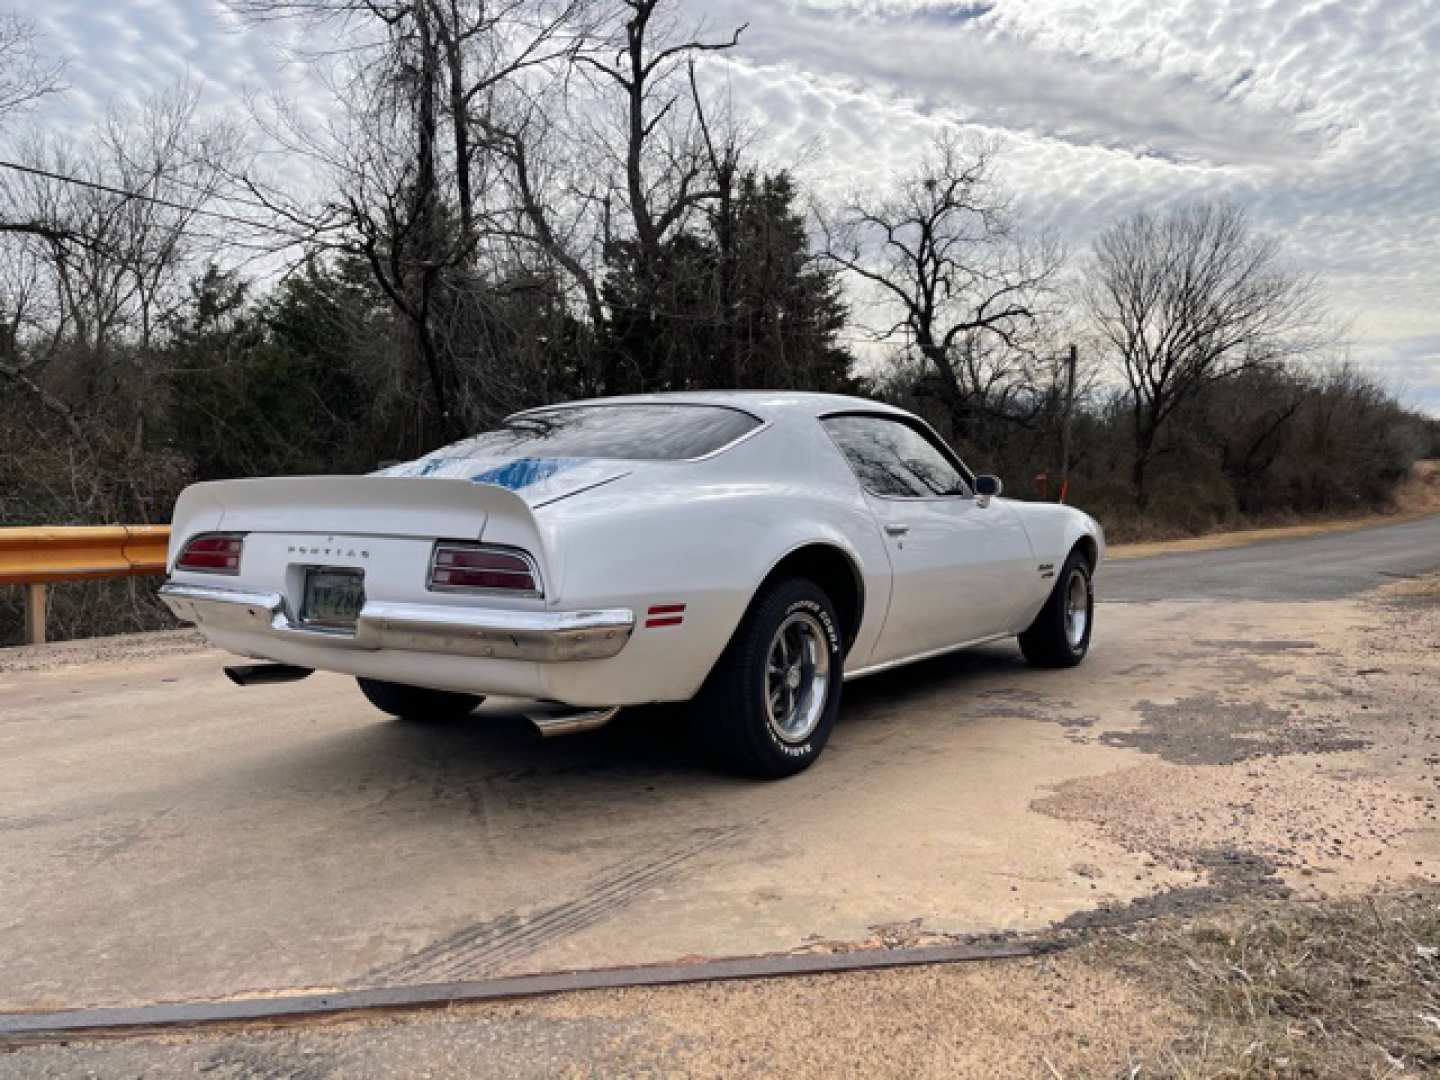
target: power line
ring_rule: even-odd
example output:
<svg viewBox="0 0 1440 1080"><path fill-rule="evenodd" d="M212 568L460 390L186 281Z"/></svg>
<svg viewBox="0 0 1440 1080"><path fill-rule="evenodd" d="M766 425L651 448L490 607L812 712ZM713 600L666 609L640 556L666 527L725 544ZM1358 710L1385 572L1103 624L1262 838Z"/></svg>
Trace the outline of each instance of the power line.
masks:
<svg viewBox="0 0 1440 1080"><path fill-rule="evenodd" d="M131 200L141 201L199 216L203 216L251 228L266 230L294 240L299 238L292 232L279 226L247 219L220 211L187 205L157 196L128 190L103 183L65 175L41 168L8 161L0 160L0 167L14 171L89 189ZM270 209L259 203L231 199L257 208Z"/></svg>

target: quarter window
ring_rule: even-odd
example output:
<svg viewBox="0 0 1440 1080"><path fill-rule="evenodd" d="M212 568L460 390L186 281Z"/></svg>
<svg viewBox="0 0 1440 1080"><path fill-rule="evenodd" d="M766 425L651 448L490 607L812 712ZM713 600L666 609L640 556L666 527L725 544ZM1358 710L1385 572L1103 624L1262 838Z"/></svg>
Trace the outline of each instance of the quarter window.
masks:
<svg viewBox="0 0 1440 1080"><path fill-rule="evenodd" d="M866 490L879 497L928 498L970 495L966 481L949 457L924 433L901 420L872 415L844 415L825 418L822 422Z"/></svg>

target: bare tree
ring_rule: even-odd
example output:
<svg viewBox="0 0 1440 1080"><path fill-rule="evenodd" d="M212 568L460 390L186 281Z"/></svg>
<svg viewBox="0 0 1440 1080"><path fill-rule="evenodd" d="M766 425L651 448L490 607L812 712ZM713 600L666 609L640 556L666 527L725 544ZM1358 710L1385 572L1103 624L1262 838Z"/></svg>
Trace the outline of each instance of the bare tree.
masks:
<svg viewBox="0 0 1440 1080"><path fill-rule="evenodd" d="M473 175L478 148L473 127L492 110L491 93L503 85L573 56L587 42L594 23L590 13L597 0L312 0L235 0L234 8L254 22L301 19L326 32L322 39L331 44L317 48L305 47L304 56L317 60L350 59L359 79L348 82L341 92L358 91L368 96L384 83L405 85L405 92L416 96L417 119L430 121L420 126L416 136L434 139L429 151L448 160L454 186L453 197L461 223L461 241L473 246L477 202L484 196ZM379 79L364 80L363 75L379 73Z"/></svg>
<svg viewBox="0 0 1440 1080"><path fill-rule="evenodd" d="M33 24L12 13L0 12L0 127L9 119L21 115L41 99L62 90L63 62L47 60L38 49L38 35ZM59 237L55 224L21 214L21 208L0 202L0 233L21 234L55 239Z"/></svg>
<svg viewBox="0 0 1440 1080"><path fill-rule="evenodd" d="M1251 369L1312 351L1326 337L1315 278L1285 268L1277 239L1254 234L1244 210L1231 205L1204 203L1180 208L1162 216L1141 211L1114 224L1097 238L1082 292L1084 307L1106 345L1115 351L1130 391L1134 442L1132 481L1137 508L1143 511L1148 504L1147 473L1155 458L1167 450L1161 437L1175 412L1211 384Z"/></svg>
<svg viewBox="0 0 1440 1080"><path fill-rule="evenodd" d="M23 111L42 98L62 90L63 62L45 58L38 47L38 35L33 24L14 13L0 12L0 121Z"/></svg>
<svg viewBox="0 0 1440 1080"><path fill-rule="evenodd" d="M735 164L716 170L728 151L714 124L706 127L698 92L684 75L697 56L734 48L744 27L715 38L680 25L677 0L241 0L240 9L253 19L304 18L324 23L340 118L328 132L283 111L268 128L278 144L319 164L329 196L317 203L247 177L247 196L266 202L287 226L309 237L307 251L327 250L362 259L404 324L424 400L419 441L460 434L490 409L474 389L517 381L486 366L507 354L498 348L480 349L458 327L487 329L495 318L514 318L507 294L530 290L577 353L581 386L613 392L648 384L674 305L661 295L690 265L674 255L688 225L735 180ZM621 302L606 286L618 268L629 284ZM623 336L610 324L618 306L627 322ZM647 358L634 356L636 343L646 344Z"/></svg>
<svg viewBox="0 0 1440 1080"><path fill-rule="evenodd" d="M0 237L0 383L13 384L66 426L72 438L82 443L86 435L71 405L42 382L43 371L59 352L69 325L58 279L48 271L50 252L44 243L25 233Z"/></svg>
<svg viewBox="0 0 1440 1080"><path fill-rule="evenodd" d="M140 380L132 359L150 348L158 328L182 298L180 283L185 268L214 250L224 237L205 236L199 222L220 183L221 168L236 150L238 135L225 124L202 124L196 120L197 89L182 85L128 110L112 109L101 127L76 150L66 141L38 134L18 145L17 154L27 171L0 175L0 201L38 228L12 231L0 259L8 265L0 281L0 317L10 324L0 343L0 378L15 385L64 423L82 443L93 433L81 421L89 410L109 411L120 387L130 396ZM70 361L67 377L52 384L47 370L63 357ZM135 446L143 438L143 408L129 424Z"/></svg>
<svg viewBox="0 0 1440 1080"><path fill-rule="evenodd" d="M729 38L713 41L677 33L673 19L661 18L665 0L620 0L623 22L610 42L611 56L603 49L581 55L576 59L619 90L623 101L623 138L612 145L612 155L622 165L624 178L623 197L643 259L659 262L663 241L693 207L714 194L704 184L709 164L708 154L694 127L665 128L666 121L677 117L686 104L686 91L678 76L697 54L734 49L746 27L734 28Z"/></svg>
<svg viewBox="0 0 1440 1080"><path fill-rule="evenodd" d="M597 25L593 46L577 53L573 64L592 94L572 92L565 106L577 118L573 140L586 146L593 156L593 178L570 187L569 202L591 210L608 270L623 264L624 273L637 287L627 294L624 318L634 337L664 348L667 313L661 295L685 271L672 256L674 243L700 208L732 195L736 172L733 141L722 144L706 121L705 108L695 80L694 63L700 56L735 49L746 27L735 27L726 35L710 38L703 27L681 27L674 0L608 0L611 17ZM613 336L604 351L600 385L612 393L641 388L654 375ZM584 295L597 336L604 330L600 272L545 243L546 251L575 276ZM541 240L556 233L540 199L525 198L529 229ZM516 148L534 158L534 139ZM512 153L518 177L524 178L519 155Z"/></svg>
<svg viewBox="0 0 1440 1080"><path fill-rule="evenodd" d="M1044 237L1028 237L1017 227L1007 196L995 175L997 144L943 133L914 170L897 178L888 193L852 197L835 214L818 213L827 256L875 294L885 322L872 330L882 342L903 335L934 373L940 397L958 430L978 412L1009 416L1010 397L1024 392L1022 376L1049 287L1063 260L1058 247Z"/></svg>
<svg viewBox="0 0 1440 1080"><path fill-rule="evenodd" d="M240 9L253 19L306 18L329 29L327 63L341 119L324 132L282 110L267 128L281 146L319 168L329 192L319 203L246 176L247 194L268 204L281 220L307 237L308 253L327 250L362 259L405 325L434 430L442 439L459 435L470 422L462 410L462 367L469 361L447 345L445 327L458 307L484 298L476 259L497 232L509 232L514 213L497 204L499 156L491 138L497 101L512 84L543 81L540 71L563 63L584 42L591 0L297 0L244 0ZM430 441L423 418L418 441Z"/></svg>
<svg viewBox="0 0 1440 1080"><path fill-rule="evenodd" d="M605 323L601 266L604 236L610 226L605 180L576 160L575 146L555 118L565 105L555 94L539 94L513 98L508 114L493 113L482 121L480 138L508 164L497 176L508 192L514 216L492 215L487 225L492 235L505 237L538 253L542 259L554 264L579 292L592 335L601 334Z"/></svg>
<svg viewBox="0 0 1440 1080"><path fill-rule="evenodd" d="M485 122L485 138L509 163L501 178L511 188L516 241L530 244L570 282L588 322L587 389L614 393L713 377L709 355L700 371L681 342L703 320L715 354L733 353L726 321L735 315L737 211L743 137L731 117L702 91L696 64L707 54L726 52L738 43L744 26L712 40L702 27L683 28L666 0L612 0L590 46L576 54L572 68L582 77L511 95ZM719 268L709 266L689 240L707 229L719 252ZM710 295L710 309L693 309L696 294ZM741 384L732 361L728 385Z"/></svg>

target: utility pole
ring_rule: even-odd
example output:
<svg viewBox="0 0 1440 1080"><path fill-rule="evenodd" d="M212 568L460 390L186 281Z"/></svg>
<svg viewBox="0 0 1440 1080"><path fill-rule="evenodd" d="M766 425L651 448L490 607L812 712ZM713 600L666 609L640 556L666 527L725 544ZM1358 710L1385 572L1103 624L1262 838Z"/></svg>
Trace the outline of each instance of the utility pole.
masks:
<svg viewBox="0 0 1440 1080"><path fill-rule="evenodd" d="M1067 365L1066 397L1063 418L1061 458L1061 475L1059 501L1063 503L1067 500L1071 447L1071 430L1078 361L1078 348L1073 342L1068 348Z"/></svg>

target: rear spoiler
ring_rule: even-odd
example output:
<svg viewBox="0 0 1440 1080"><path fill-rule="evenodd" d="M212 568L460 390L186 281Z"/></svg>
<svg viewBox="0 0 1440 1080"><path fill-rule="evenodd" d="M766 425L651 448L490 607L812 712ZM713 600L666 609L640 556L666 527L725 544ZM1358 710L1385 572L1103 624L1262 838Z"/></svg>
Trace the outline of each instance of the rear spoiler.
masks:
<svg viewBox="0 0 1440 1080"><path fill-rule="evenodd" d="M267 532L414 537L489 541L523 547L539 555L540 533L530 508L520 496L499 486L452 478L362 476L314 476L308 477L252 479L198 483L185 489L175 504L167 566L172 571L177 552L187 539L199 532Z"/></svg>

